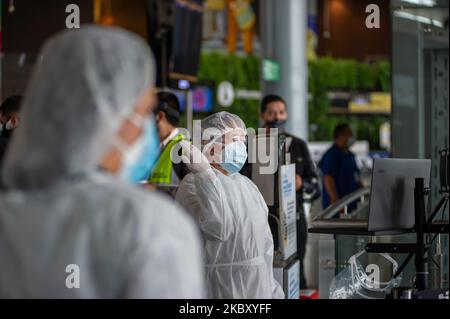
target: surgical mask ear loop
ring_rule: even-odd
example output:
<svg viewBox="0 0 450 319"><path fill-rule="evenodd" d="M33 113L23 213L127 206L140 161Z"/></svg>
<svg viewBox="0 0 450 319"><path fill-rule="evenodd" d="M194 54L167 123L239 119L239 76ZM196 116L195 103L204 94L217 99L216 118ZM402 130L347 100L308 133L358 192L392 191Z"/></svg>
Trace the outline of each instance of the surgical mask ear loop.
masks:
<svg viewBox="0 0 450 319"><path fill-rule="evenodd" d="M114 147L116 147L120 153L124 156L129 148L131 147L127 144L121 139L116 139L116 141L114 143Z"/></svg>
<svg viewBox="0 0 450 319"><path fill-rule="evenodd" d="M203 147L202 153L209 159L211 158L210 150L213 149L214 151L214 145L217 144L222 146L222 152L220 153L220 157L222 158L218 158L218 155L214 152L212 160L210 160L210 164L212 162L216 162L216 160L219 160L220 163L223 159L223 147L224 143L220 142L216 142L224 136L222 135L214 138Z"/></svg>
<svg viewBox="0 0 450 319"><path fill-rule="evenodd" d="M218 140L222 139L224 136L230 132L236 131L240 131L246 134L246 131L241 129L242 128L237 128L226 132L219 136L214 137L214 138L203 147L203 151L202 152L205 156L209 157L210 155L208 153L212 147L214 150L214 145L217 144L221 146L222 151L220 155L219 163L224 163L224 159L225 155L223 151L224 151L226 145L223 141L218 142ZM246 144L246 135L243 140L239 139L237 140L233 140L231 144L235 142L240 141L245 144ZM217 158L217 154L214 154L214 160L218 159Z"/></svg>
<svg viewBox="0 0 450 319"><path fill-rule="evenodd" d="M144 125L145 120L144 116L141 115L137 113L134 113L133 116L129 117L128 120L137 128L141 129Z"/></svg>
<svg viewBox="0 0 450 319"><path fill-rule="evenodd" d="M142 130L143 126L144 126L145 118L141 115L137 113L135 113L130 117L126 119L131 122L134 126L140 130ZM125 155L128 150L134 143L130 145L120 137L115 139L117 140L113 143L122 155ZM139 138L135 141L136 143L139 139Z"/></svg>

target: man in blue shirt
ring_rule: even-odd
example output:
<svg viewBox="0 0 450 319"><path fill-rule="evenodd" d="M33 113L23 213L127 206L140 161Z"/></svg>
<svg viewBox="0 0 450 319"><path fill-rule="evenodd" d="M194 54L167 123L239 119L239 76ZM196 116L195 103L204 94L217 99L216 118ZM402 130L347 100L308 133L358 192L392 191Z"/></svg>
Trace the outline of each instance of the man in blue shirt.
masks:
<svg viewBox="0 0 450 319"><path fill-rule="evenodd" d="M360 173L355 160L355 155L349 150L355 141L352 130L348 124L340 124L335 128L334 135L334 144L324 155L319 164L321 170L323 175L323 207L324 209L361 187L360 177ZM356 203L352 203L348 208L348 213L356 208Z"/></svg>

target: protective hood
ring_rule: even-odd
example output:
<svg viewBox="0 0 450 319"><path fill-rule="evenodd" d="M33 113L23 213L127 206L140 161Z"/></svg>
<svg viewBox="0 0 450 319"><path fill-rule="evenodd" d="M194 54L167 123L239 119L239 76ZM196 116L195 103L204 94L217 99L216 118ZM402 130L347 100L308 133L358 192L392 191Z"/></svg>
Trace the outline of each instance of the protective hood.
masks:
<svg viewBox="0 0 450 319"><path fill-rule="evenodd" d="M49 186L64 178L93 171L110 144L119 125L132 111L140 95L154 84L155 69L152 54L145 42L138 37L122 29L93 26L84 26L80 29L62 32L49 40L40 55L41 59L36 68L25 96L21 117L21 126L16 130L3 167L4 184L10 189L31 189Z"/></svg>

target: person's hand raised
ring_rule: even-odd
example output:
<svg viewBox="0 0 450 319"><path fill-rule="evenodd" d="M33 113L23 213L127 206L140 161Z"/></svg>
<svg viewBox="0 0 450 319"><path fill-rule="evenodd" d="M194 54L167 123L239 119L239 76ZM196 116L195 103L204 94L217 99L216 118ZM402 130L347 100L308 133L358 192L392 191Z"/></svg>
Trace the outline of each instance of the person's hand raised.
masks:
<svg viewBox="0 0 450 319"><path fill-rule="evenodd" d="M198 148L191 144L187 141L184 140L179 143L182 149L182 154L181 158L182 162L186 164L187 168L193 173L197 173L205 171L211 169L211 165L206 157Z"/></svg>

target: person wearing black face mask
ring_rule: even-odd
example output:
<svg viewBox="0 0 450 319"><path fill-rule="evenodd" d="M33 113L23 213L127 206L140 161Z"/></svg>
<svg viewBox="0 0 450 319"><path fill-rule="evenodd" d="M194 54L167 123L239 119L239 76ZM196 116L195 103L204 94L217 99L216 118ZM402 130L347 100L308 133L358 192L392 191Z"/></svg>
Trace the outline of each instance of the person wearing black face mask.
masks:
<svg viewBox="0 0 450 319"><path fill-rule="evenodd" d="M12 135L14 130L18 127L20 123L20 119L19 115L22 98L21 96L11 96L5 100L0 109L0 168L10 139ZM1 183L1 175L0 177L0 185Z"/></svg>
<svg viewBox="0 0 450 319"><path fill-rule="evenodd" d="M320 190L319 181L315 165L310 154L307 144L301 139L286 132L286 126L288 115L286 103L280 96L274 95L267 95L263 100L261 106L261 119L264 121L265 129L277 128L281 139L285 140L286 146L286 153L290 154L292 163L296 165L296 187L297 209L297 252L301 263L300 270L300 285L301 289L307 288L307 284L304 272L304 265L303 261L306 253L307 235L307 223L303 206L305 193L312 194L312 202L320 197Z"/></svg>

